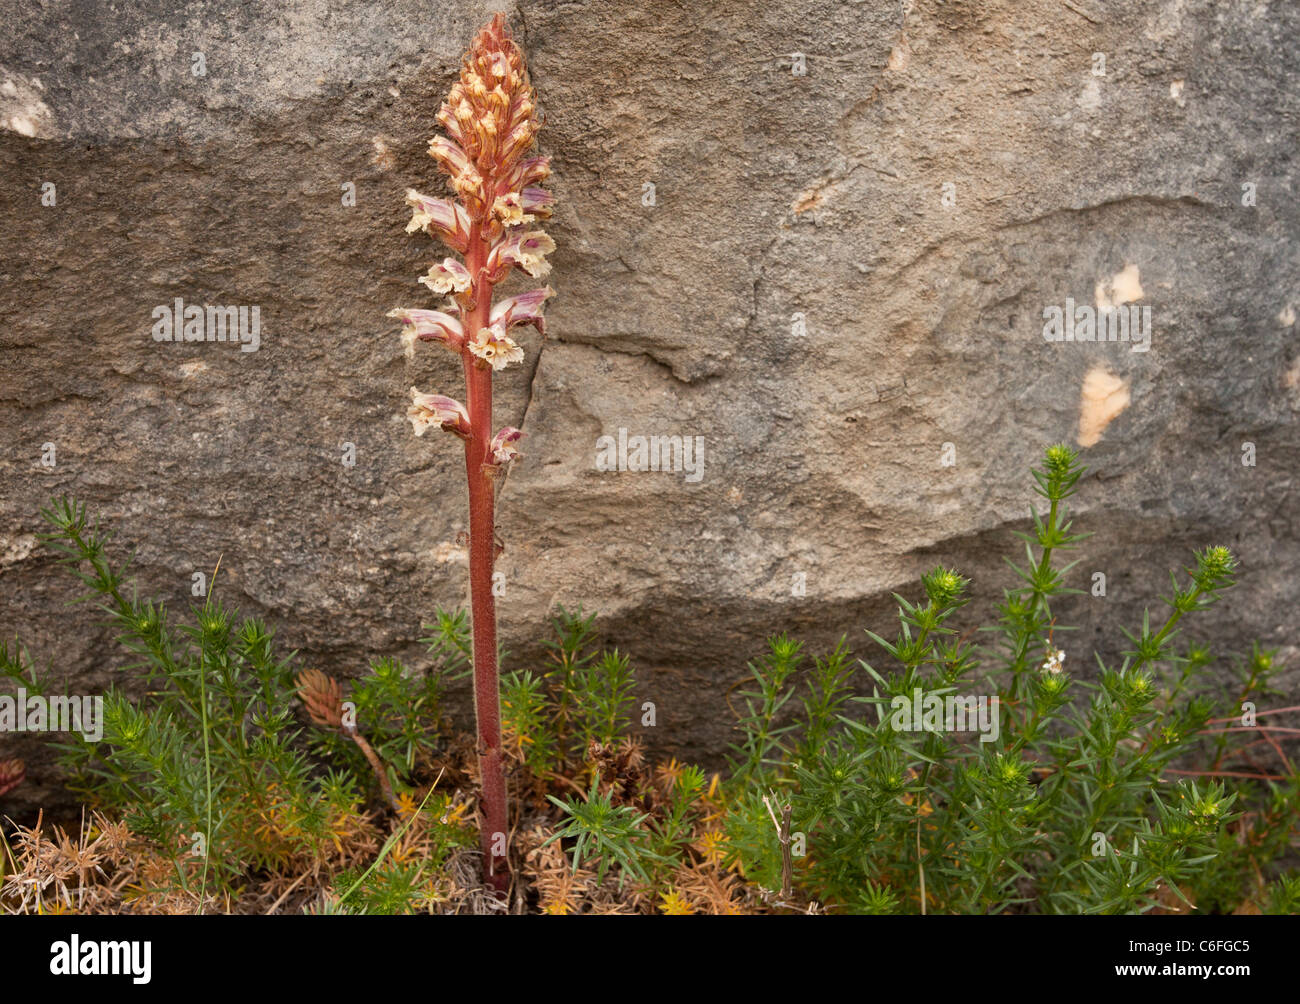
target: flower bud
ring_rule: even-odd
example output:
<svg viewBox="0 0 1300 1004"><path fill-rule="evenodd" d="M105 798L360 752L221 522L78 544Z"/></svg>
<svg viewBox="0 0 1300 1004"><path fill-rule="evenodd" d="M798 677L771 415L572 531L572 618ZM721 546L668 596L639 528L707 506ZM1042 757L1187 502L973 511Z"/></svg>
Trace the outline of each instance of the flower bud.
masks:
<svg viewBox="0 0 1300 1004"><path fill-rule="evenodd" d="M484 466L486 473L493 476L503 470L507 469L512 462L522 456L514 445L523 435L519 429L507 426L502 428L491 441L488 448L488 459Z"/></svg>
<svg viewBox="0 0 1300 1004"><path fill-rule="evenodd" d="M308 669L300 673L296 679L299 697L312 722L318 726L328 728L342 728L343 696L339 681L318 670Z"/></svg>

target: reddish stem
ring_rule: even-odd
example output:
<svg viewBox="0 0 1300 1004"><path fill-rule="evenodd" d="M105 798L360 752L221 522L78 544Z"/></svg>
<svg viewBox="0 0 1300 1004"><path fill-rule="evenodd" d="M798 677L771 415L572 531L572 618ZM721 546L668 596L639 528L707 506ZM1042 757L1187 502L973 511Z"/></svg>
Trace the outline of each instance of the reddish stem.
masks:
<svg viewBox="0 0 1300 1004"><path fill-rule="evenodd" d="M1300 705L1282 708L1272 709L1267 709L1255 712L1255 718L1262 717L1266 715L1277 714L1288 712L1300 711ZM1240 720L1241 714L1208 720L1206 724L1214 724Z"/></svg>
<svg viewBox="0 0 1300 1004"><path fill-rule="evenodd" d="M1279 733L1289 735L1300 735L1300 728L1289 728L1277 726L1257 726L1240 726L1214 730L1210 729L1202 730L1200 734L1209 735L1216 735L1241 732L1266 733Z"/></svg>
<svg viewBox="0 0 1300 1004"><path fill-rule="evenodd" d="M506 789L502 751L495 609L492 582L495 559L495 483L485 468L488 445L493 433L491 369L482 367L467 347L461 350L467 389L467 407L472 432L465 445L470 512L469 555L475 707L478 736L477 748L481 785L481 836L486 881L501 894L509 888L509 865L505 850L508 830ZM467 342L488 322L493 286L479 276L490 250L477 222L472 228L466 263L473 279L473 307L464 313Z"/></svg>
<svg viewBox="0 0 1300 1004"><path fill-rule="evenodd" d="M394 795L385 768L369 742L354 728L345 728L344 732L358 747L376 775L383 794L389 806L400 815L401 807Z"/></svg>
<svg viewBox="0 0 1300 1004"><path fill-rule="evenodd" d="M1182 770L1166 768L1165 773L1185 776L1204 777L1231 777L1261 780L1284 781L1289 779L1284 776L1267 774L1217 770L1202 771L1198 770Z"/></svg>

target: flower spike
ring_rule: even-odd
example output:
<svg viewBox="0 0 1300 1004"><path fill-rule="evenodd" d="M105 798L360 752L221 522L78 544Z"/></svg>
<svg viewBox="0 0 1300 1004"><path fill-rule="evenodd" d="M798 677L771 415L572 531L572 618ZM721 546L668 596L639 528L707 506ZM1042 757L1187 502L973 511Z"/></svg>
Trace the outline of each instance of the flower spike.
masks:
<svg viewBox="0 0 1300 1004"><path fill-rule="evenodd" d="M435 294L450 299L437 310L394 310L390 316L402 319L408 354L416 341L437 341L461 355L466 385L465 403L413 390L408 416L418 437L434 425L463 439L469 492L469 565L481 812L480 833L486 882L504 897L509 888L508 815L502 740L493 569L498 553L495 480L519 457L520 430L507 426L491 438L494 373L525 358L510 332L529 324L545 335L543 306L555 292L548 285L493 302L493 289L517 269L537 279L548 276L554 242L537 224L552 217L556 198L540 185L551 175L550 159L533 151L541 119L522 50L512 39L503 14L498 14L474 39L463 60L460 75L435 116L443 132L429 142L429 153L449 182L454 199L430 198L410 189L406 198L415 211L407 231L424 230L457 254L433 265L419 281Z"/></svg>

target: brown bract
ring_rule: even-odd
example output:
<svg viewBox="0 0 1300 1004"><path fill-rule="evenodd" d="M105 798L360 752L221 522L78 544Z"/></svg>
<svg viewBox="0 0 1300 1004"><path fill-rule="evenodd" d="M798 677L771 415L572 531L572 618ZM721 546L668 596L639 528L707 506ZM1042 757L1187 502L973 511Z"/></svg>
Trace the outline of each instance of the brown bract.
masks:
<svg viewBox="0 0 1300 1004"><path fill-rule="evenodd" d="M20 759L15 758L0 761L0 797L12 790L22 783L25 777L25 763Z"/></svg>
<svg viewBox="0 0 1300 1004"><path fill-rule="evenodd" d="M342 710L343 700L341 686L338 681L318 670L309 669L302 672L297 678L299 696L312 722L318 726L330 728L342 728Z"/></svg>

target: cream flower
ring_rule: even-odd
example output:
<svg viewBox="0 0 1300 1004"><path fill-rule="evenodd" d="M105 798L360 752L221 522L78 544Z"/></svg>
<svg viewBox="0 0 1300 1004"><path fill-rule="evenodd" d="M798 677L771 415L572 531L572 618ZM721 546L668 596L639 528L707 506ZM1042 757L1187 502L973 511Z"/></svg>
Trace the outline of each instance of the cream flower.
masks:
<svg viewBox="0 0 1300 1004"><path fill-rule="evenodd" d="M500 327L480 328L476 338L468 343L469 351L494 370L502 369L510 363L524 361L524 352Z"/></svg>
<svg viewBox="0 0 1300 1004"><path fill-rule="evenodd" d="M499 302L492 307L489 320L490 326L506 332L518 326L530 324L536 327L539 333L545 334L543 311L544 302L550 297L555 295L555 291L548 286L519 294Z"/></svg>
<svg viewBox="0 0 1300 1004"><path fill-rule="evenodd" d="M413 403L407 411L408 419L412 422L415 435L420 438L430 426L436 426L464 438L469 438L471 431L469 417L465 407L455 400L441 395L423 394L412 386L411 393Z"/></svg>
<svg viewBox="0 0 1300 1004"><path fill-rule="evenodd" d="M537 156L529 158L524 158L517 162L505 176L505 180L513 191L525 191L532 183L546 180L550 174L550 158L545 156Z"/></svg>
<svg viewBox="0 0 1300 1004"><path fill-rule="evenodd" d="M530 186L523 189L520 199L522 208L525 213L532 213L538 218L546 219L550 217L555 203L555 196L544 189Z"/></svg>
<svg viewBox="0 0 1300 1004"><path fill-rule="evenodd" d="M435 159L450 176L454 177L473 169L471 162L463 149L455 142L447 137L435 136L429 140L428 149L429 155Z"/></svg>
<svg viewBox="0 0 1300 1004"><path fill-rule="evenodd" d="M492 206L493 215L506 227L512 227L535 221L536 216L524 212L522 197L517 193L508 193L497 197Z"/></svg>
<svg viewBox="0 0 1300 1004"><path fill-rule="evenodd" d="M544 257L556 248L554 242L545 232L538 230L523 231L517 230L502 237L492 249L489 255L486 267L495 282L504 278L513 264L535 278L542 278L550 272L551 267Z"/></svg>
<svg viewBox="0 0 1300 1004"><path fill-rule="evenodd" d="M441 238L450 248L463 253L468 246L471 224L468 214L464 208L448 200L428 197L412 189L407 189L406 200L413 208L413 217L406 227L407 233L423 230Z"/></svg>
<svg viewBox="0 0 1300 1004"><path fill-rule="evenodd" d="M463 292L470 288L473 279L467 267L457 259L449 257L442 262L431 266L429 272L418 280L436 294L444 295Z"/></svg>
<svg viewBox="0 0 1300 1004"><path fill-rule="evenodd" d="M1042 671L1052 673L1060 673L1063 668L1063 663L1066 657L1066 651L1057 649L1053 652L1049 652L1047 659L1041 667Z"/></svg>

